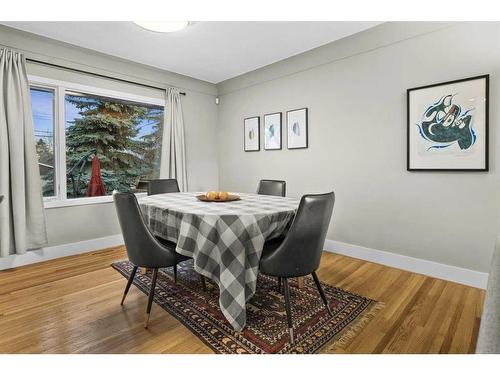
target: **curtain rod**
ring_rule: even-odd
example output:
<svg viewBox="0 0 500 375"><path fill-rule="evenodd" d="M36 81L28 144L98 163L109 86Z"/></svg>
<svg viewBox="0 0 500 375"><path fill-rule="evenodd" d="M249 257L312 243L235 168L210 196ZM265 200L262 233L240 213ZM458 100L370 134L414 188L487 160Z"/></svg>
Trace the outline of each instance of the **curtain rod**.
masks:
<svg viewBox="0 0 500 375"><path fill-rule="evenodd" d="M136 85L149 88L156 89L164 91L165 88L149 85L141 83L135 81L131 81L119 78L104 75L83 70L68 67L56 64L46 62L30 58L26 58L27 63L28 62L45 65L67 70L85 74L117 81ZM186 95L186 92L180 92L180 95Z"/></svg>

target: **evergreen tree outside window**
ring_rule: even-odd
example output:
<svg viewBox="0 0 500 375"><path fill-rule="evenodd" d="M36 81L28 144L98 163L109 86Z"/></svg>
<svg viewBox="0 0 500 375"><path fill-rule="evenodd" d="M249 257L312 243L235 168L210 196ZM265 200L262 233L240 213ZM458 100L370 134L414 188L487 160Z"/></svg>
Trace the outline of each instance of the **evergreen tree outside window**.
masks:
<svg viewBox="0 0 500 375"><path fill-rule="evenodd" d="M74 92L66 92L65 98L66 130L66 146L67 198L74 198L85 197L90 178L92 157L96 154L101 163L101 172L107 195L111 194L113 190L122 191L134 190L141 179L159 178L159 171L163 118L163 107Z"/></svg>

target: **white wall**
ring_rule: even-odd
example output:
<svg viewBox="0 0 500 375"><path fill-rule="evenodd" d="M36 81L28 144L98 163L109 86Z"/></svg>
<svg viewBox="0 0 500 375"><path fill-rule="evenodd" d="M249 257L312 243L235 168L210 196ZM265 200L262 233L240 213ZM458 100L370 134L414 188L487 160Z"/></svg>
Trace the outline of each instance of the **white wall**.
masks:
<svg viewBox="0 0 500 375"><path fill-rule="evenodd" d="M328 235L328 239L484 272L488 271L494 240L500 229L500 176L497 169L499 159L497 126L499 117L500 23L389 23L331 44L219 84L219 188L237 191L254 191L260 178L285 179L289 196L334 190L337 196L333 218ZM406 171L406 89L413 87L490 73L490 173L422 173ZM291 109L309 107L309 148L305 150L287 150L284 136L284 150L244 153L243 148L243 118Z"/></svg>
<svg viewBox="0 0 500 375"><path fill-rule="evenodd" d="M195 190L206 190L218 188L218 175L216 141L217 108L214 102L217 91L215 85L180 75L134 63L13 29L0 25L0 46L11 47L23 51L27 57L83 70L144 83L155 86L166 87L170 85L178 87L187 94L182 100L185 124L188 176L189 188ZM112 202L111 203L46 209L47 227L50 247L58 245L90 240L119 234L120 230ZM28 73L41 76L115 90L156 97L163 97L161 91L70 72L35 64L28 64Z"/></svg>

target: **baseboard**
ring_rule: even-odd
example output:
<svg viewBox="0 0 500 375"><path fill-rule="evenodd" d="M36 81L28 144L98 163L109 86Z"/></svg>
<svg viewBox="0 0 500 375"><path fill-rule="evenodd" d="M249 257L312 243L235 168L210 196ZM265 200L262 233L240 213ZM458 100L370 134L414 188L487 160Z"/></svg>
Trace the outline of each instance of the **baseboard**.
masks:
<svg viewBox="0 0 500 375"><path fill-rule="evenodd" d="M57 258L84 253L97 250L120 245L123 244L123 238L121 234L72 243L48 247L30 251L22 255L13 255L6 257L0 258L0 270L12 268L45 261Z"/></svg>
<svg viewBox="0 0 500 375"><path fill-rule="evenodd" d="M380 264L421 274L458 283L483 289L486 289L488 277L488 273L485 273L426 260L397 254L356 245L330 240L325 240L325 250L331 252Z"/></svg>

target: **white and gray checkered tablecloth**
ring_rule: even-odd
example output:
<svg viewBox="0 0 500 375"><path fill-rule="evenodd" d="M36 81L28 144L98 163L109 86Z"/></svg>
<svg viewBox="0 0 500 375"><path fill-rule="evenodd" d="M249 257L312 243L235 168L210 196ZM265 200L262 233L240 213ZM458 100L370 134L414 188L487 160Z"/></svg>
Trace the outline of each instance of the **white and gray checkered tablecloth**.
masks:
<svg viewBox="0 0 500 375"><path fill-rule="evenodd" d="M214 280L218 284L220 292L219 304L224 315L235 330L239 331L244 328L246 321L246 303L255 293L259 262L265 241L285 234L291 223L300 202L296 199L262 195L237 193L242 199L238 201L221 203L215 202L203 202L195 199L200 193L168 193L139 198L139 205L147 223L155 235L177 243L176 252L194 258L195 271Z"/></svg>

